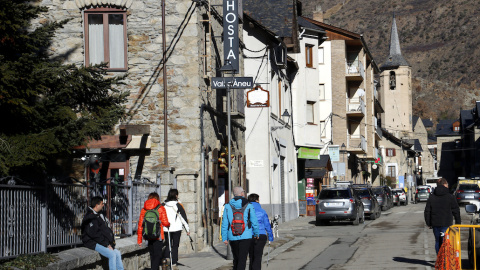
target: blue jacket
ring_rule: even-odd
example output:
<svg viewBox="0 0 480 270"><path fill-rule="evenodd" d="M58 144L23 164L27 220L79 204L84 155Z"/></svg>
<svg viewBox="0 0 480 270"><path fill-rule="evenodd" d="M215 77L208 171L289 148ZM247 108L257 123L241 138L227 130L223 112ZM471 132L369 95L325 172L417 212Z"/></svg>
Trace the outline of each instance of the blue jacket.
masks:
<svg viewBox="0 0 480 270"><path fill-rule="evenodd" d="M246 208L244 213L244 217L245 229L242 235L234 236L230 226L233 219L233 211L230 202L236 208L239 209L249 202L243 197L234 197L231 201L225 205L223 215L221 227L222 240L225 241L227 240L232 241L247 239L250 239L254 236L258 237L259 231L257 219L256 215L255 210L252 204L249 204Z"/></svg>
<svg viewBox="0 0 480 270"><path fill-rule="evenodd" d="M258 222L259 226L259 234L264 234L262 235L268 234L268 238L270 242L274 241L273 233L272 232L269 219L267 214L265 210L262 209L260 204L256 202L251 202L251 203L254 207Z"/></svg>

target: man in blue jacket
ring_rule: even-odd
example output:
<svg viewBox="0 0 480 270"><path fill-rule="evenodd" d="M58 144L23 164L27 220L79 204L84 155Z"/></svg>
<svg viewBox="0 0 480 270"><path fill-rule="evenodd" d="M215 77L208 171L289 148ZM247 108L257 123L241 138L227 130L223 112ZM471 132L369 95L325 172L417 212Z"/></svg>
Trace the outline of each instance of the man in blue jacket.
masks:
<svg viewBox="0 0 480 270"><path fill-rule="evenodd" d="M264 210L259 203L259 195L254 193L253 193L248 196L248 200L254 207L258 222L259 226L259 239L252 239L249 252L250 264L249 270L261 270L261 265L264 246L266 245L268 234L268 239L271 243L274 239L273 234L271 228L269 219L267 214Z"/></svg>
<svg viewBox="0 0 480 270"><path fill-rule="evenodd" d="M233 258L233 270L244 270L246 267L246 261L252 239L253 238L258 239L259 231L257 219L254 207L249 203L245 197L245 192L242 187L235 187L233 190L234 198L232 199L225 205L223 215L221 227L222 238L227 246L230 242Z"/></svg>

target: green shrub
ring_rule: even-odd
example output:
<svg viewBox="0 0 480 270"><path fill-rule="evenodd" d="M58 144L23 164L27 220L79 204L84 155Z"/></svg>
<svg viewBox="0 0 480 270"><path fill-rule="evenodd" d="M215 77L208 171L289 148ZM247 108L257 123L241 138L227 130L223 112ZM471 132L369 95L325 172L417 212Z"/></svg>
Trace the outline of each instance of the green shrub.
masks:
<svg viewBox="0 0 480 270"><path fill-rule="evenodd" d="M53 262L57 261L58 257L54 255L47 253L41 253L43 254L31 255L21 255L14 259L1 263L0 261L0 270L8 270L12 269L17 268L25 270L34 269L38 267L44 267Z"/></svg>

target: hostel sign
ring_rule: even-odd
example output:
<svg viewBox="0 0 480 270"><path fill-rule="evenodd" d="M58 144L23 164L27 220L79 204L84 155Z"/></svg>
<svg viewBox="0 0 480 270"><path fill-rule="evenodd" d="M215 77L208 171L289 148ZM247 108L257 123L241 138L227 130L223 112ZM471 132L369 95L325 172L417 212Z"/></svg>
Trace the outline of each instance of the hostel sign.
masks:
<svg viewBox="0 0 480 270"><path fill-rule="evenodd" d="M238 73L239 69L239 45L238 28L239 0L223 0L223 29L224 51L224 59L226 64L227 60L229 61L236 73Z"/></svg>

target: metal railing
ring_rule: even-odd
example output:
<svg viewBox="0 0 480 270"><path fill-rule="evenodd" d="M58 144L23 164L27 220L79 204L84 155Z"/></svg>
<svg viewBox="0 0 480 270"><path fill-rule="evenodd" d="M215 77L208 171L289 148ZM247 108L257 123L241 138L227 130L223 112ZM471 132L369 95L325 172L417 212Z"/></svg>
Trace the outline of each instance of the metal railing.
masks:
<svg viewBox="0 0 480 270"><path fill-rule="evenodd" d="M347 61L346 64L346 74L349 75L359 75L363 78L365 78L365 71L363 65L361 61Z"/></svg>
<svg viewBox="0 0 480 270"><path fill-rule="evenodd" d="M81 239L81 223L91 197L96 196L101 196L105 198L104 212L116 237L123 237L133 235L134 225L136 230L137 220L143 207L143 203L150 192L159 192L159 184L151 182L145 178L133 181L129 177L126 182L120 183L112 178L102 182L85 183L72 178L56 181L47 182L41 186L17 185L13 178L9 177L8 184L1 184L6 178L0 179L0 259L12 258L22 254L31 254L46 252L48 248L66 246L74 246L82 244Z"/></svg>
<svg viewBox="0 0 480 270"><path fill-rule="evenodd" d="M364 116L366 113L366 107L365 102L364 102L362 97L358 97L360 98L351 99L347 98L347 113L350 112L361 112Z"/></svg>

